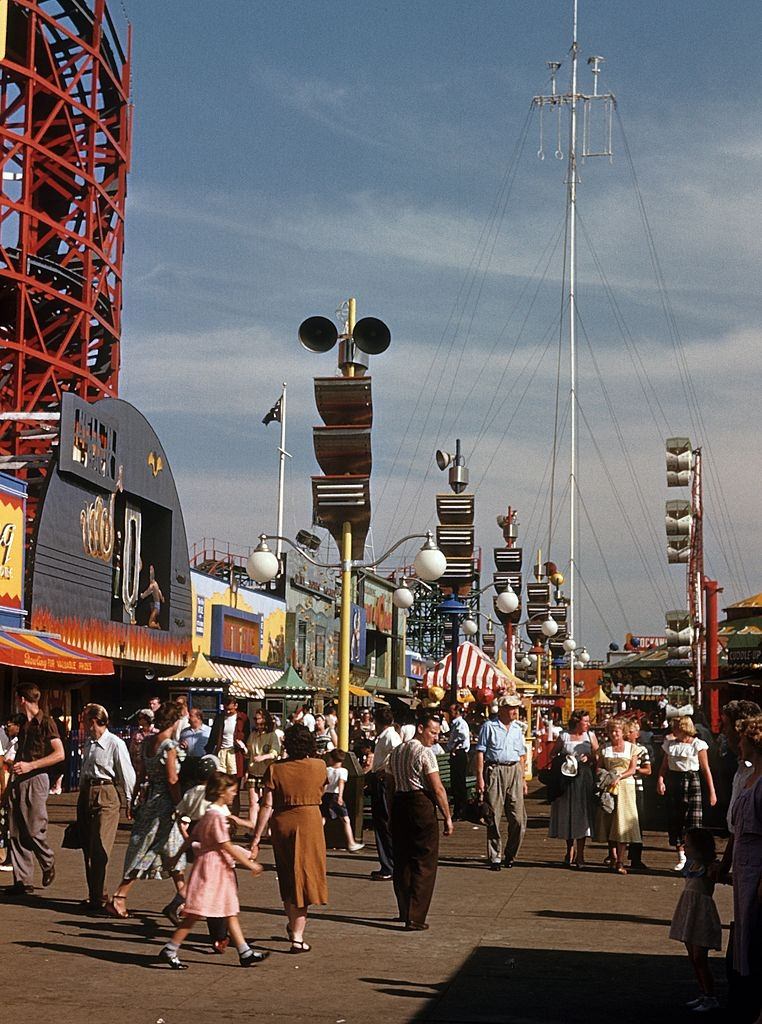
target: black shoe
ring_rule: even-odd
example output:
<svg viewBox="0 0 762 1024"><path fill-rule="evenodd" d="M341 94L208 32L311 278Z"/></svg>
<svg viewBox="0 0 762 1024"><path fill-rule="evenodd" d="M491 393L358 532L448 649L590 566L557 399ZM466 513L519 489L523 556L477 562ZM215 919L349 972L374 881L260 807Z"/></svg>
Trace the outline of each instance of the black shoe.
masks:
<svg viewBox="0 0 762 1024"><path fill-rule="evenodd" d="M241 967L249 968L255 966L268 958L270 952L261 952L253 950L250 950L243 954L239 954L239 962Z"/></svg>
<svg viewBox="0 0 762 1024"><path fill-rule="evenodd" d="M505 868L509 869L513 867L514 862L513 859L510 859L506 858L503 863Z"/></svg>
<svg viewBox="0 0 762 1024"><path fill-rule="evenodd" d="M424 931L429 929L429 923L420 923L409 921L405 925L405 930L412 931Z"/></svg>
<svg viewBox="0 0 762 1024"><path fill-rule="evenodd" d="M183 904L183 903L178 904L171 902L163 908L162 912L171 922L177 928L181 927L183 922L179 911Z"/></svg>
<svg viewBox="0 0 762 1024"><path fill-rule="evenodd" d="M386 873L380 870L370 872L370 879L374 881L387 881L392 879L392 874Z"/></svg>
<svg viewBox="0 0 762 1024"><path fill-rule="evenodd" d="M492 871L498 872L502 870L502 864L499 862L489 862L489 869Z"/></svg>
<svg viewBox="0 0 762 1024"><path fill-rule="evenodd" d="M158 955L158 960L162 963L166 964L174 970L188 970L188 965L183 963L178 957L176 953L172 953L164 947Z"/></svg>
<svg viewBox="0 0 762 1024"><path fill-rule="evenodd" d="M0 891L5 899L22 899L34 895L35 890L33 885L27 885L16 881L12 885Z"/></svg>
<svg viewBox="0 0 762 1024"><path fill-rule="evenodd" d="M102 903L93 902L88 899L80 901L77 905L77 909L83 914L89 916L105 917L108 916Z"/></svg>
<svg viewBox="0 0 762 1024"><path fill-rule="evenodd" d="M42 885L45 889L52 884L56 877L55 866L51 864L51 867L43 871L42 876Z"/></svg>

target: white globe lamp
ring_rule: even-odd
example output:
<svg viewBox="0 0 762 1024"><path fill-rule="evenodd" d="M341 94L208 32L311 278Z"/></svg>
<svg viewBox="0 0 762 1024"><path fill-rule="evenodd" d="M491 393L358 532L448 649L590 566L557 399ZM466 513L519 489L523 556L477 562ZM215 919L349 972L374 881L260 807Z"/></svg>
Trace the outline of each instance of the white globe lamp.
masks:
<svg viewBox="0 0 762 1024"><path fill-rule="evenodd" d="M579 660L585 665L591 660L590 655L584 647L583 647L580 652L578 656Z"/></svg>
<svg viewBox="0 0 762 1024"><path fill-rule="evenodd" d="M462 622L462 630L465 636L474 636L478 631L478 623L472 619L468 618Z"/></svg>
<svg viewBox="0 0 762 1024"><path fill-rule="evenodd" d="M536 654L532 653L531 653L527 656L530 664L531 665L536 665L538 659Z"/></svg>
<svg viewBox="0 0 762 1024"><path fill-rule="evenodd" d="M393 604L399 609L406 610L412 607L415 599L412 591L404 584L394 590L392 597Z"/></svg>
<svg viewBox="0 0 762 1024"><path fill-rule="evenodd" d="M502 614L509 615L514 613L519 606L519 598L513 589L509 586L506 590L502 591L498 596L496 600L496 608Z"/></svg>
<svg viewBox="0 0 762 1024"><path fill-rule="evenodd" d="M574 652L577 646L575 640L571 637L567 637L563 642L563 647L564 651L570 654Z"/></svg>
<svg viewBox="0 0 762 1024"><path fill-rule="evenodd" d="M433 582L441 578L447 567L447 560L445 555L437 546L430 532L426 538L414 561L415 574L425 582Z"/></svg>
<svg viewBox="0 0 762 1024"><path fill-rule="evenodd" d="M520 661L520 665L525 669L531 668L532 662L529 656L525 655Z"/></svg>
<svg viewBox="0 0 762 1024"><path fill-rule="evenodd" d="M550 614L548 618L541 623L541 630L544 636L550 638L557 634L559 626L555 619Z"/></svg>
<svg viewBox="0 0 762 1024"><path fill-rule="evenodd" d="M267 544L265 535L261 535L259 545L250 555L247 562L247 572L250 578L261 584L269 583L277 577L280 570L280 563L275 554L271 552Z"/></svg>

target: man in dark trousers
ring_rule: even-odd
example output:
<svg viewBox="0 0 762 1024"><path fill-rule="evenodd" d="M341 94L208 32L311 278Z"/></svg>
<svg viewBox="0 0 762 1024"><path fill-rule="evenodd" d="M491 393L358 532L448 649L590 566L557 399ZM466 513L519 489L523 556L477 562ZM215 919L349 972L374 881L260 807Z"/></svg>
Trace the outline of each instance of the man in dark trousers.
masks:
<svg viewBox="0 0 762 1024"><path fill-rule="evenodd" d="M469 727L462 715L461 705L453 704L450 708L450 729L445 742L445 748L450 756L451 787L454 805L453 814L454 820L462 820L465 814L468 799L467 788L467 776L468 754L470 749L471 739Z"/></svg>
<svg viewBox="0 0 762 1024"><path fill-rule="evenodd" d="M387 771L390 754L402 741L394 726L393 714L389 706L380 706L375 710L376 740L373 755L372 768L369 778L372 819L380 865L380 869L371 872L371 879L375 881L391 881L393 873L393 854L390 827L390 814L389 795L387 785Z"/></svg>
<svg viewBox="0 0 762 1024"><path fill-rule="evenodd" d="M4 898L23 898L34 893L33 876L35 858L41 866L43 888L51 885L55 877L54 854L47 841L48 812L47 801L50 786L49 769L65 760L65 751L54 722L39 706L41 691L34 684L23 684L16 689L20 711L24 717L19 733L17 750L13 764L9 798L10 815L9 828L9 848L15 883L3 892Z"/></svg>
<svg viewBox="0 0 762 1024"><path fill-rule="evenodd" d="M116 836L120 817L120 799L118 787L123 788L128 818L131 813L131 804L136 778L126 743L108 730L109 717L105 708L97 704L90 704L85 707L82 718L88 737L84 746L77 814L89 896L83 908L93 914L102 914L108 898L105 892L106 869Z"/></svg>
<svg viewBox="0 0 762 1024"><path fill-rule="evenodd" d="M429 929L426 918L434 891L438 864L439 832L436 809L440 808L444 821L443 835L450 836L454 829L446 792L440 778L437 760L431 748L439 739L441 722L439 714L427 708L419 714L414 738L396 747L390 755L388 770L392 777L394 789L391 819L394 862L394 888L401 920L409 932Z"/></svg>

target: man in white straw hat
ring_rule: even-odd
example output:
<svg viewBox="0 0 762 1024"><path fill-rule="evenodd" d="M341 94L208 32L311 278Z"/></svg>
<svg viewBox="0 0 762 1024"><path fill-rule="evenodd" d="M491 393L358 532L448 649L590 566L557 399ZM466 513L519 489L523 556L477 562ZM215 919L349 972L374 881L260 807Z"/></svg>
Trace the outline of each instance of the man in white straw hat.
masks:
<svg viewBox="0 0 762 1024"><path fill-rule="evenodd" d="M520 848L525 833L527 819L524 801L526 791L525 770L527 750L523 731L518 720L522 700L512 695L504 695L497 699L497 718L492 718L482 725L476 745L476 763L477 793L482 795L493 812L493 819L487 831L489 868L499 872L503 866L510 868ZM504 848L500 822L504 813L509 828Z"/></svg>

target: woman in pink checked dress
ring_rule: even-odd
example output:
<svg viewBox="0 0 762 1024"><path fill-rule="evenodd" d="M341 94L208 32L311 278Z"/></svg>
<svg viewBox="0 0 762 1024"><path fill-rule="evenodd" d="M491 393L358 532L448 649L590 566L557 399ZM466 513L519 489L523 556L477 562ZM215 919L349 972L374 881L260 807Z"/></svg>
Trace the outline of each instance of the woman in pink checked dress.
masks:
<svg viewBox="0 0 762 1024"><path fill-rule="evenodd" d="M244 937L238 918L240 909L234 863L238 863L249 868L254 875L262 874L263 868L246 851L231 842L228 821L231 806L237 794L238 784L236 777L222 773L214 773L207 782L206 798L212 802L193 832L193 846L196 854L191 875L186 887L183 922L160 952L159 960L176 970L185 970L188 966L180 961L177 954L180 946L200 918L226 918L228 932L237 949L241 966L251 967L265 959L268 954L252 950Z"/></svg>

